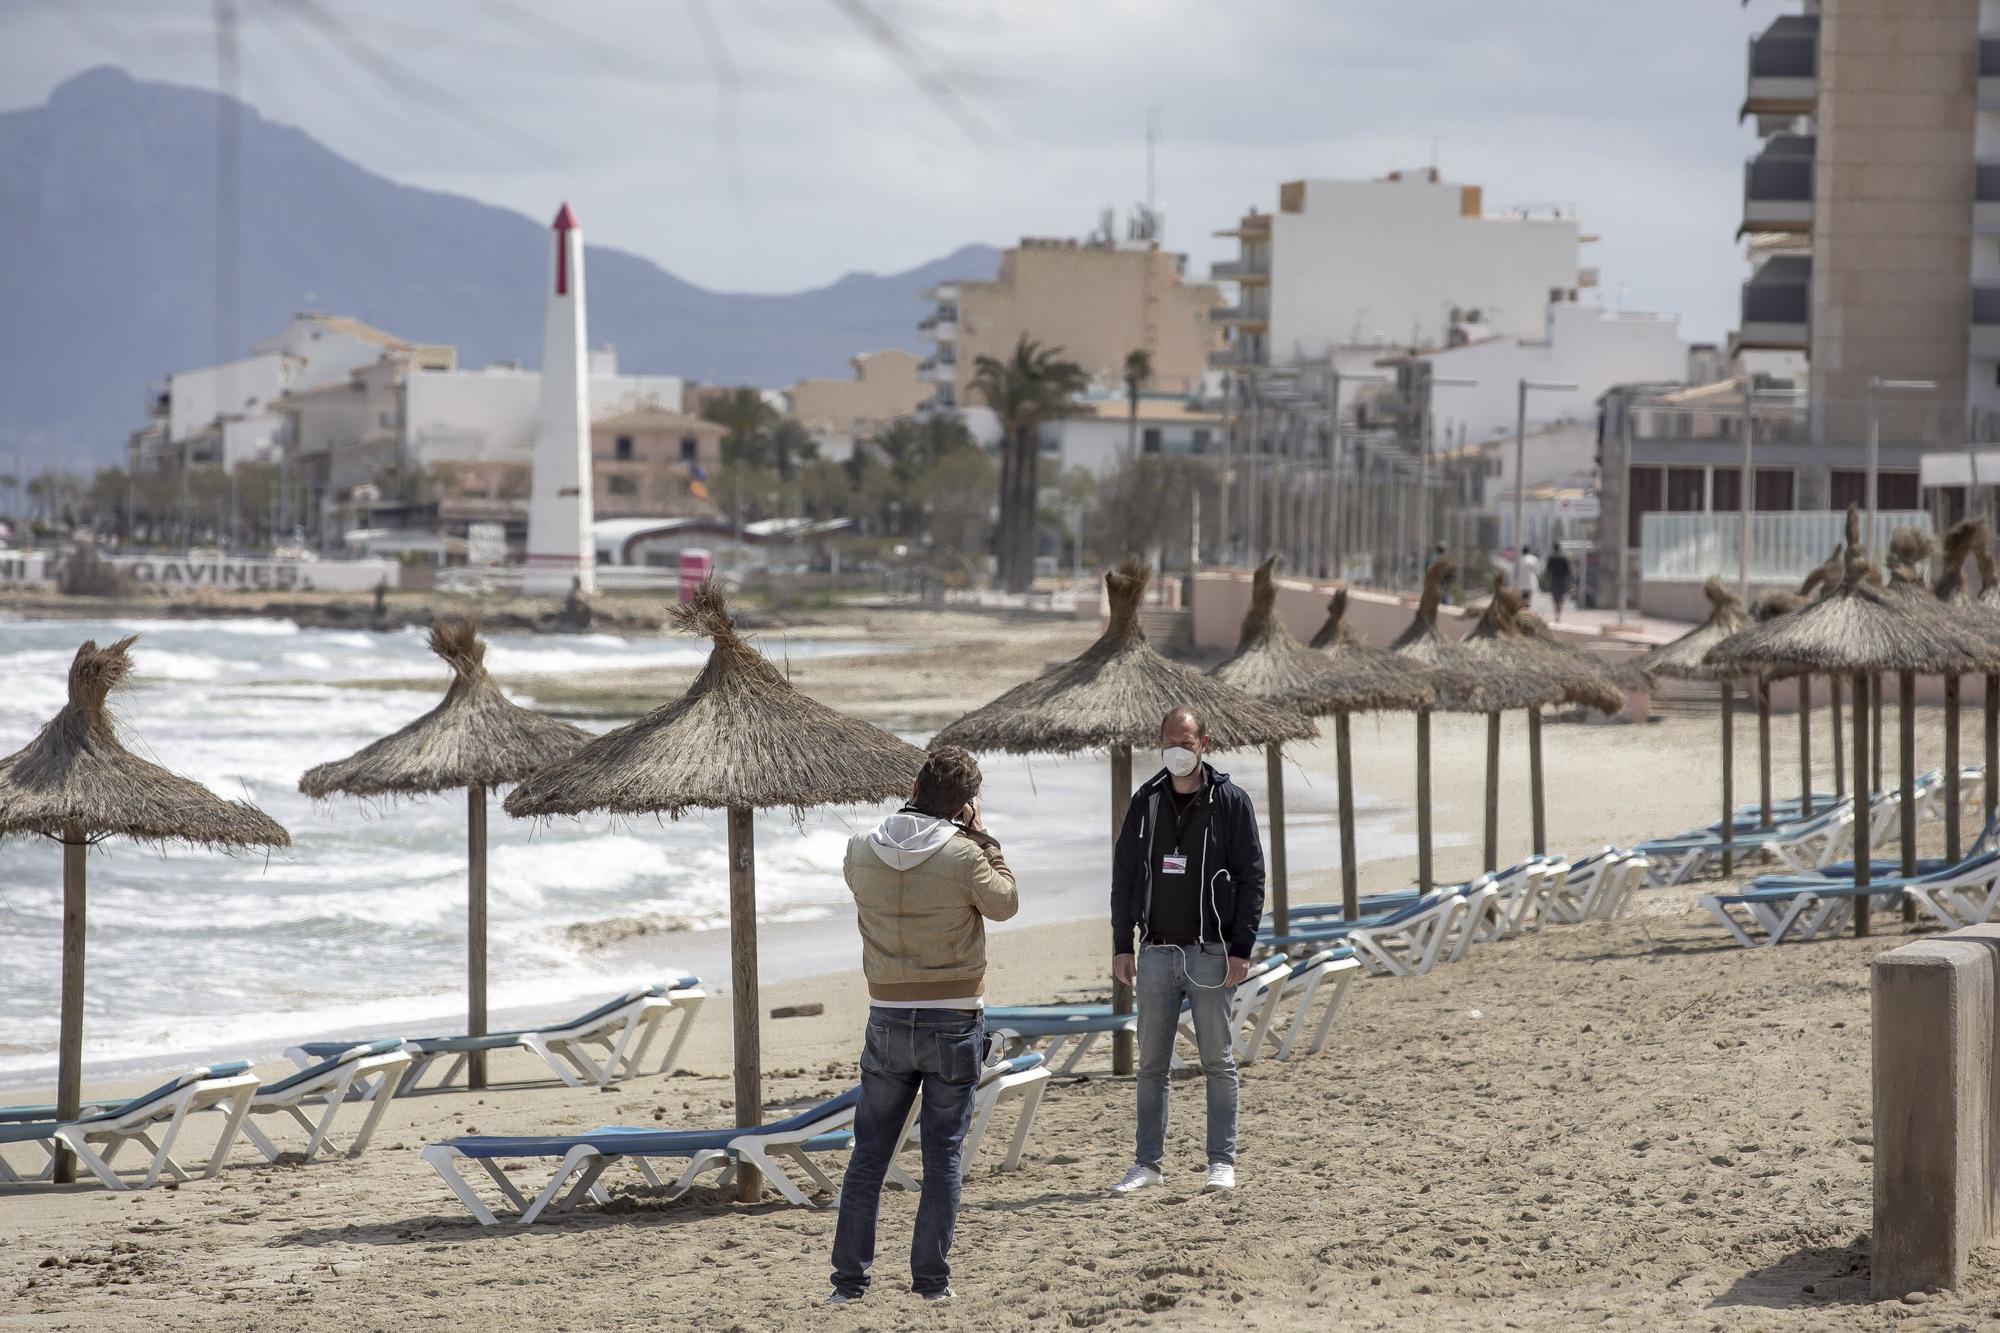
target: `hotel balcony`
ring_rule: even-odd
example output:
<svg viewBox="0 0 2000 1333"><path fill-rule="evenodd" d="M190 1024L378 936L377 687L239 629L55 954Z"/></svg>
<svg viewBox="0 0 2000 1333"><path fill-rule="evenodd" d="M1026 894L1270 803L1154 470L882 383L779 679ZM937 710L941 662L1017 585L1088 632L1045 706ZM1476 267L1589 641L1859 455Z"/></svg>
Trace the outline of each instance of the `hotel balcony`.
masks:
<svg viewBox="0 0 2000 1333"><path fill-rule="evenodd" d="M2000 37L1981 36L1978 45L1978 70L1977 107L1984 110L2000 109Z"/></svg>
<svg viewBox="0 0 2000 1333"><path fill-rule="evenodd" d="M1789 15L1778 17L1764 33L1750 40L1748 85L1740 116L1793 116L1813 113L1817 100L1817 45L1819 22L1817 15Z"/></svg>
<svg viewBox="0 0 2000 1333"><path fill-rule="evenodd" d="M1803 255L1777 255L1766 261L1743 286L1741 300L1741 324L1733 344L1736 349L1807 351L1811 300L1811 258Z"/></svg>
<svg viewBox="0 0 2000 1333"><path fill-rule="evenodd" d="M1210 275L1211 281L1230 281L1255 285L1268 283L1270 270L1268 256L1260 256L1217 262L1211 265Z"/></svg>
<svg viewBox="0 0 2000 1333"><path fill-rule="evenodd" d="M2000 285L1975 284L1973 288L1968 350L1972 356L1984 359L2000 359Z"/></svg>
<svg viewBox="0 0 2000 1333"><path fill-rule="evenodd" d="M939 343L954 343L957 339L957 328L955 319L943 319L933 316L921 322L918 327L921 335Z"/></svg>
<svg viewBox="0 0 2000 1333"><path fill-rule="evenodd" d="M1745 163L1743 219L1737 236L1749 233L1810 233L1814 216L1814 136L1783 134L1771 137L1763 151Z"/></svg>
<svg viewBox="0 0 2000 1333"><path fill-rule="evenodd" d="M1271 233L1271 214L1253 212L1242 217L1235 228L1213 232L1214 236L1225 238L1254 239L1267 239Z"/></svg>
<svg viewBox="0 0 2000 1333"><path fill-rule="evenodd" d="M956 358L947 360L933 356L922 361L918 368L918 376L921 381L942 384L956 384Z"/></svg>
<svg viewBox="0 0 2000 1333"><path fill-rule="evenodd" d="M1983 160L1975 163L1975 188L1973 213L1974 231L1980 234L1993 235L2000 234L2000 160Z"/></svg>

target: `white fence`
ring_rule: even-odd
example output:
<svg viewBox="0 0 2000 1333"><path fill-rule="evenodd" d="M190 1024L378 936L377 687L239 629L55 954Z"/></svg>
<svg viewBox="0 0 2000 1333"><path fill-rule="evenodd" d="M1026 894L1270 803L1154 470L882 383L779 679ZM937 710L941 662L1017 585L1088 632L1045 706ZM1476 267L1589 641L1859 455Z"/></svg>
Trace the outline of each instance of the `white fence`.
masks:
<svg viewBox="0 0 2000 1333"><path fill-rule="evenodd" d="M102 557L102 562L138 584L259 591L319 590L340 591L371 591L384 582L392 589L399 586L400 566L391 560L309 561L223 557L121 555ZM38 584L56 579L61 556L39 551L10 551L0 554L0 584Z"/></svg>
<svg viewBox="0 0 2000 1333"><path fill-rule="evenodd" d="M1699 582L1712 575L1736 579L1741 567L1742 516L1738 513L1645 513L1641 523L1641 578L1648 582ZM1824 562L1845 537L1845 511L1754 512L1750 517L1749 581L1753 583L1796 583ZM1870 554L1879 559L1896 527L1909 526L1932 532L1931 515L1922 511L1878 511L1872 542L1863 536Z"/></svg>

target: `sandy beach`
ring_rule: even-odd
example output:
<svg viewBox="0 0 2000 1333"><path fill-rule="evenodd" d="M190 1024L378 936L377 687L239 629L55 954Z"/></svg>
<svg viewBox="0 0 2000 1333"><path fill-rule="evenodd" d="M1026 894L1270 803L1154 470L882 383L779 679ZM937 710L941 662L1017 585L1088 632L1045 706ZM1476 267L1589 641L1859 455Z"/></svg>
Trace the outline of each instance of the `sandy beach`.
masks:
<svg viewBox="0 0 2000 1333"><path fill-rule="evenodd" d="M1224 1199L1199 1195L1199 1090L1177 1084L1166 1190L1117 1201L1104 1192L1131 1159L1131 1083L1103 1074L1052 1088L1020 1171L1001 1175L991 1145L969 1169L955 1257L955 1305L925 1308L902 1288L912 1198L887 1196L876 1290L855 1310L823 1311L832 1212L732 1204L710 1189L670 1202L622 1174L612 1207L533 1227L478 1228L416 1153L453 1133L547 1131L615 1123L694 1127L730 1122L727 1003L710 1001L675 1073L590 1092L560 1088L524 1060L499 1063L503 1087L398 1100L363 1160L265 1166L242 1146L220 1179L125 1196L90 1187L9 1189L0 1203L0 1329L370 1329L438 1325L557 1328L1280 1327L1965 1328L2000 1319L2000 1274L1989 1250L1966 1289L1914 1303L1870 1303L1869 958L1909 937L1892 921L1874 937L1743 953L1694 904L1698 889L1646 891L1629 917L1476 948L1465 962L1418 979L1358 982L1323 1054L1245 1071L1239 1190ZM1548 728L1551 845L1576 854L1711 819L1714 716L1678 711L1648 726L1559 725ZM846 973L769 984L766 1007L819 1001L825 1014L764 1023L767 1111L830 1095L853 1080L864 1001L858 975ZM1089 996L1106 985L1100 922L994 932L989 998L1004 1003ZM1440 873L1466 871L1476 856L1482 719L1438 720L1438 828L1471 838L1440 854ZM1410 722L1388 717L1356 726L1356 764L1375 788L1408 782ZM1525 849L1526 806L1518 718L1507 721L1502 857ZM1294 755L1303 779L1331 785L1331 746L1303 746ZM1408 877L1405 857L1364 866L1364 888L1388 889ZM1336 874L1300 875L1295 900L1331 897ZM1754 744L1739 746L1738 792L1755 791ZM671 936L639 941L663 972L675 963ZM1921 753L1936 752L1938 716L1919 717ZM1790 720L1773 727L1779 756L1796 753ZM1056 653L1051 640L999 651ZM1796 785L1781 759L1777 791Z"/></svg>

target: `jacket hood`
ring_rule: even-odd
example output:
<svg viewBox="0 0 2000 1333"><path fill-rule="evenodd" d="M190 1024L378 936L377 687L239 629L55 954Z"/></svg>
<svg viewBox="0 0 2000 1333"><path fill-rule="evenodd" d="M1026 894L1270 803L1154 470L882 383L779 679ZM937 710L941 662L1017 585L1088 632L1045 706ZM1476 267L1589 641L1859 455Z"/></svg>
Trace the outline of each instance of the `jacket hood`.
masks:
<svg viewBox="0 0 2000 1333"><path fill-rule="evenodd" d="M958 831L958 825L951 820L906 810L889 816L868 835L868 845L880 860L895 870L904 871L920 865L945 845Z"/></svg>

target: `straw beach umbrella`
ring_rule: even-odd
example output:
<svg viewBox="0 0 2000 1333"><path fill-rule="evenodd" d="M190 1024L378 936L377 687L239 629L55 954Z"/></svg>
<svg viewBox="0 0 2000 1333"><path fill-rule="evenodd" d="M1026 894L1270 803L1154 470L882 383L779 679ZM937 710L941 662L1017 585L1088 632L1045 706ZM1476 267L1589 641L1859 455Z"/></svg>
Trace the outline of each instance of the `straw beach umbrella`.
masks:
<svg viewBox="0 0 2000 1333"><path fill-rule="evenodd" d="M1450 711L1487 713L1486 789L1483 864L1487 871L1497 870L1498 780L1501 712L1561 702L1564 693L1545 661L1520 650L1518 637L1512 647L1498 644L1509 609L1500 597L1490 601L1470 635L1456 643L1446 640L1437 627L1437 609L1441 584L1455 569L1449 558L1439 557L1426 574L1425 589L1412 621L1390 646L1390 651L1410 658L1440 673L1438 707ZM1419 730L1419 802L1422 809L1429 808L1429 751L1427 730Z"/></svg>
<svg viewBox="0 0 2000 1333"><path fill-rule="evenodd" d="M62 844L64 896L57 1119L74 1120L79 1112L86 932L86 851L91 843L118 835L153 844L178 842L213 848L284 847L291 843L287 831L249 802L223 800L198 783L134 756L122 745L106 699L132 672L129 636L102 649L92 640L81 645L68 672L68 702L26 747L0 760L0 835L38 834ZM74 1157L65 1150L58 1152L54 1179L65 1184L74 1179Z"/></svg>
<svg viewBox="0 0 2000 1333"><path fill-rule="evenodd" d="M1252 601L1242 625L1236 651L1208 674L1250 696L1307 716L1333 716L1335 729L1344 913L1351 919L1359 911L1355 863L1349 713L1411 707L1434 700L1434 692L1420 681L1414 664L1399 675L1394 670L1394 658L1361 672L1340 672L1331 658L1300 643L1273 615L1276 593L1273 572L1276 555L1259 564L1253 578ZM1271 835L1271 876L1274 926L1279 935L1288 932L1289 895L1287 886L1281 743L1266 743ZM1345 589L1336 595L1337 616L1345 609Z"/></svg>
<svg viewBox="0 0 2000 1333"><path fill-rule="evenodd" d="M1894 594L1871 584L1859 549L1859 514L1850 506L1847 518L1847 566L1840 585L1819 602L1730 636L1711 651L1710 661L1740 669L1777 669L1848 674L1860 688L1868 674L1882 672L1940 674L1984 669L1991 652L1975 633L1934 604ZM1868 807L1868 727L1857 708L1853 738L1856 884L1865 889L1870 881L1871 865ZM1902 798L1907 841L1914 811L1911 773L1905 768ZM1856 931L1864 935L1869 927L1866 896L1856 900Z"/></svg>
<svg viewBox="0 0 2000 1333"><path fill-rule="evenodd" d="M1069 754L1108 748L1111 762L1111 816L1114 841L1122 826L1132 793L1132 750L1157 745L1163 716L1174 706L1192 706L1203 715L1211 745L1217 750L1242 750L1317 736L1313 721L1291 710L1263 703L1216 679L1165 658L1148 643L1137 616L1150 574L1144 564L1130 559L1105 576L1111 616L1101 636L1078 657L1056 665L949 724L933 739L932 745L955 745L977 752ZM1131 1072L1132 1045L1128 1034L1119 1034L1114 1047L1114 1071ZM1131 991L1121 984L1114 986L1114 1011L1131 1013Z"/></svg>
<svg viewBox="0 0 2000 1333"><path fill-rule="evenodd" d="M688 602L669 609L675 628L714 641L706 666L684 695L638 720L596 738L520 783L503 804L508 814L521 818L606 812L616 815L682 814L693 808L727 811L736 1119L743 1127L760 1123L761 1105L753 812L900 799L908 795L924 757L921 751L888 733L835 711L799 692L735 630L719 588L705 581ZM751 1202L761 1189L757 1173L747 1172L738 1197Z"/></svg>
<svg viewBox="0 0 2000 1333"><path fill-rule="evenodd" d="M1932 590L1940 602L1964 617L1990 641L2000 644L2000 589L1995 589L1987 523L1981 519L1964 519L1945 534L1943 568ZM2000 675L1990 672L1985 675L1986 691L1983 712L1985 780L1982 785L1985 820L1992 820L1997 794L1993 775L2000 772ZM1958 746L1957 707L1959 702L1957 677L1946 677L1948 767L1956 767ZM1976 559L1982 572L1982 590L1976 594L1965 579L1964 565L1968 558ZM1948 847L1956 860L1955 820L1947 829Z"/></svg>
<svg viewBox="0 0 2000 1333"><path fill-rule="evenodd" d="M1330 666L1351 692L1373 696L1379 708L1415 713L1420 757L1417 810L1420 892L1428 892L1432 876L1428 769L1430 714L1435 705L1439 673L1412 659L1366 643L1347 620L1348 590L1338 588L1329 601L1327 618L1308 645L1328 659ZM1335 713L1339 777L1344 915L1351 919L1358 913L1358 873L1351 799L1352 782L1347 715Z"/></svg>
<svg viewBox="0 0 2000 1333"><path fill-rule="evenodd" d="M452 668L453 678L441 703L411 723L342 760L316 766L301 776L300 791L318 800L340 794L362 799L423 795L463 789L467 792L467 843L468 1036L487 1034L487 800L490 789L516 783L536 770L569 755L590 738L581 728L518 706L506 698L483 665L486 647L472 621L454 617L439 619L431 628L428 646ZM478 1090L486 1085L485 1052L473 1052L468 1063L468 1087Z"/></svg>
<svg viewBox="0 0 2000 1333"><path fill-rule="evenodd" d="M1631 665L1633 669L1650 680L1660 678L1715 682L1719 686L1721 702L1721 732L1722 874L1733 874L1734 797L1733 792L1734 669L1708 661L1709 650L1750 624L1740 600L1716 577L1710 576L1702 587L1711 607L1707 620L1673 641L1650 650Z"/></svg>

